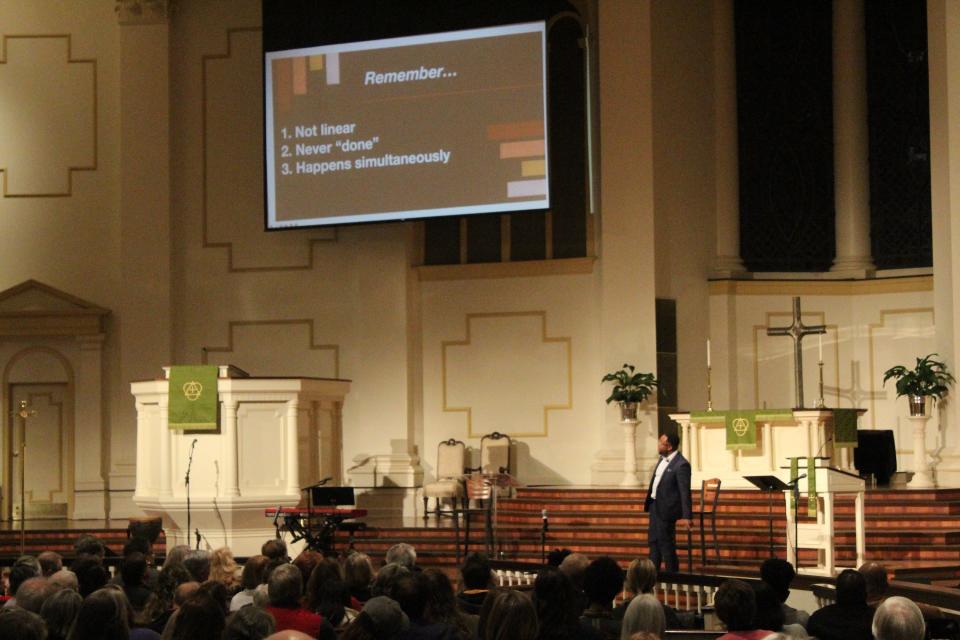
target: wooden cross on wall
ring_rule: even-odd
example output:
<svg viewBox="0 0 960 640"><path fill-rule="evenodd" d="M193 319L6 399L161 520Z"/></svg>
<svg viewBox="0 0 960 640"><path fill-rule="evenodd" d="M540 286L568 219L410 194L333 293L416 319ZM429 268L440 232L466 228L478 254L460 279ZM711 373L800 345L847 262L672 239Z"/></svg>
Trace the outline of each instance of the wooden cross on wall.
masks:
<svg viewBox="0 0 960 640"><path fill-rule="evenodd" d="M787 327L773 327L767 329L767 336L790 336L794 341L794 367L795 389L795 408L804 409L802 352L801 345L804 335L821 334L827 333L825 325L817 325L807 326L803 325L801 317L800 297L793 297L793 317L792 324Z"/></svg>

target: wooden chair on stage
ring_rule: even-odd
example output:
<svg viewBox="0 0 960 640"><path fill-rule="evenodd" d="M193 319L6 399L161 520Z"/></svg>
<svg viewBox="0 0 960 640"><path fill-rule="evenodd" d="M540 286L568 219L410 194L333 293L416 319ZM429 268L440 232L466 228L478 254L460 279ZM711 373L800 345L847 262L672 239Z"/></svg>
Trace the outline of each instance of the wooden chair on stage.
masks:
<svg viewBox="0 0 960 640"><path fill-rule="evenodd" d="M718 564L720 560L716 521L717 507L719 499L721 480L716 478L702 480L699 509L697 513L699 520L700 544L701 559L703 566L709 564L706 548L705 520L709 518L715 560Z"/></svg>

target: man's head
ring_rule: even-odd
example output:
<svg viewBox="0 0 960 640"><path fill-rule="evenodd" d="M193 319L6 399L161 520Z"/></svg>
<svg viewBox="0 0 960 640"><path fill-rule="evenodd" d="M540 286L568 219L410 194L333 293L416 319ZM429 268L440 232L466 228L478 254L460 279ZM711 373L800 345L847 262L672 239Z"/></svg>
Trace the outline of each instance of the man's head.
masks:
<svg viewBox="0 0 960 640"><path fill-rule="evenodd" d="M183 559L183 565L190 573L194 580L203 583L209 578L210 570L210 557L208 552L204 550L190 550Z"/></svg>
<svg viewBox="0 0 960 640"><path fill-rule="evenodd" d="M45 623L39 615L17 607L7 607L0 610L0 638L15 638L19 640L45 640L47 636L47 631Z"/></svg>
<svg viewBox="0 0 960 640"><path fill-rule="evenodd" d="M174 592L173 604L175 609L179 609L182 605L194 595L196 594L200 587L200 583L193 581L188 581L177 586Z"/></svg>
<svg viewBox="0 0 960 640"><path fill-rule="evenodd" d="M58 553L51 551L43 551L37 558L42 571L42 575L49 577L63 568L62 557Z"/></svg>
<svg viewBox="0 0 960 640"><path fill-rule="evenodd" d="M586 555L579 553L570 553L562 562L559 567L560 572L568 576L574 585L578 590L582 590L583 586L584 574L590 563L589 559Z"/></svg>
<svg viewBox="0 0 960 640"><path fill-rule="evenodd" d="M95 536L86 534L80 536L75 543L75 551L78 556L85 555L90 555L98 557L102 560L105 555L106 551L105 547L102 542Z"/></svg>
<svg viewBox="0 0 960 640"><path fill-rule="evenodd" d="M152 545L147 538L140 536L134 536L127 541L123 548L123 556L126 557L135 552L139 552L147 559L148 563L152 561Z"/></svg>
<svg viewBox="0 0 960 640"><path fill-rule="evenodd" d="M783 559L775 558L771 558L763 562L761 569L761 580L771 587L780 599L781 602L785 602L789 596L790 589L790 585L796 574L792 564Z"/></svg>
<svg viewBox="0 0 960 640"><path fill-rule="evenodd" d="M868 562L858 568L858 572L862 574L865 580L868 600L877 599L882 597L888 589L888 581L886 569L881 565L875 562Z"/></svg>
<svg viewBox="0 0 960 640"><path fill-rule="evenodd" d="M275 568L270 575L268 583L268 592L271 605L276 606L298 606L303 588L301 571L291 564L284 564Z"/></svg>
<svg viewBox="0 0 960 640"><path fill-rule="evenodd" d="M740 580L731 579L723 582L715 595L715 607L717 615L725 625L728 631L746 631L753 629L753 622L756 612L756 603L754 591L748 584Z"/></svg>
<svg viewBox="0 0 960 640"><path fill-rule="evenodd" d="M858 571L852 569L848 569L841 572L837 578L836 583L836 604L844 606L855 606L866 605L866 582L864 576Z"/></svg>
<svg viewBox="0 0 960 640"><path fill-rule="evenodd" d="M429 585L425 576L418 572L412 572L397 579L390 597L397 601L400 607L410 620L418 620L423 619L429 596Z"/></svg>
<svg viewBox="0 0 960 640"><path fill-rule="evenodd" d="M28 579L40 576L38 572L32 566L25 564L17 564L11 568L9 576L9 595L14 595L22 583Z"/></svg>
<svg viewBox="0 0 960 640"><path fill-rule="evenodd" d="M57 590L50 584L48 579L44 577L34 577L26 580L20 585L15 594L17 606L32 612L39 614L42 606L45 600Z"/></svg>
<svg viewBox="0 0 960 640"><path fill-rule="evenodd" d="M50 584L54 586L55 589L60 590L66 589L78 592L79 590L79 583L76 575L68 569L62 569L49 577Z"/></svg>
<svg viewBox="0 0 960 640"><path fill-rule="evenodd" d="M412 570L416 565L416 551L411 545L404 543L398 543L389 548L385 556L385 564L396 563L404 566Z"/></svg>
<svg viewBox="0 0 960 640"><path fill-rule="evenodd" d="M623 583L623 572L615 560L606 555L595 560L588 565L584 573L584 591L590 604L597 604L609 608L617 594L621 590Z"/></svg>
<svg viewBox="0 0 960 640"><path fill-rule="evenodd" d="M894 596L886 599L878 605L872 621L872 632L875 640L922 640L925 636L925 623L921 612L915 603L904 597Z"/></svg>
<svg viewBox="0 0 960 640"><path fill-rule="evenodd" d="M286 545L284 541L277 538L276 538L265 541L261 548L261 554L272 560L280 560L285 562L289 561Z"/></svg>
<svg viewBox="0 0 960 640"><path fill-rule="evenodd" d="M467 557L461 569L464 589L469 590L486 589L490 586L492 579L492 572L490 564L486 556L480 553L474 553Z"/></svg>
<svg viewBox="0 0 960 640"><path fill-rule="evenodd" d="M140 586L143 582L147 572L148 566L146 559L143 553L139 552L132 552L123 559L120 568L120 573L123 581L123 585L127 588L132 588Z"/></svg>
<svg viewBox="0 0 960 640"><path fill-rule="evenodd" d="M658 453L663 456L667 456L678 449L680 440L679 435L675 432L669 432L661 435L658 441Z"/></svg>

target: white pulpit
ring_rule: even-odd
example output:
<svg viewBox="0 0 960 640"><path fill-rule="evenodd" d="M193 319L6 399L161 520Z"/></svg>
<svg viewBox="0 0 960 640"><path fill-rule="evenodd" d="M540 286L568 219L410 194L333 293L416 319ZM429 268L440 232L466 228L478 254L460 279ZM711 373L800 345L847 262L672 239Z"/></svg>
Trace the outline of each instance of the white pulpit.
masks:
<svg viewBox="0 0 960 640"><path fill-rule="evenodd" d="M693 420L690 413L670 414L670 418L679 424L681 440L680 450L689 461L692 469L692 487L699 487L703 479L720 478L723 488L754 488L743 476L754 475L776 475L786 458L796 456L830 456L839 470L854 473L852 449L834 447L833 411L829 409L792 410L791 415L775 420L757 420L757 447L751 450L727 450L726 445L726 432L724 422ZM866 410L859 410L861 416Z"/></svg>
<svg viewBox="0 0 960 640"><path fill-rule="evenodd" d="M785 492L787 520L787 560L792 563L799 573L833 576L837 569L835 558L835 502L837 495L854 495L856 546L856 563L849 568L857 568L865 562L864 498L865 482L857 475L827 466L820 466L821 460L817 460L815 485L818 503L816 519L804 521L809 493L809 477L798 480L799 498L797 505L798 515L796 526L789 492ZM797 563L797 549L816 549L818 553L817 565L807 566ZM782 467L777 475L785 482L790 482L790 468ZM798 470L800 475L807 474L807 467L801 463ZM795 539L799 539L799 545L795 544Z"/></svg>
<svg viewBox="0 0 960 640"><path fill-rule="evenodd" d="M219 416L217 431L181 431L168 429L168 379L161 379L131 383L137 410L137 467L134 503L148 515L162 517L168 545L188 544L193 548L195 531L199 529L204 549L227 545L239 556L258 554L261 544L275 534L271 521L264 517L265 507L296 506L301 500L301 488L331 476L337 485L342 481L341 406L351 384L348 380L302 378L254 378L233 367L222 366L218 372ZM185 480L192 447L193 451L189 489L191 530L187 530L187 489Z"/></svg>

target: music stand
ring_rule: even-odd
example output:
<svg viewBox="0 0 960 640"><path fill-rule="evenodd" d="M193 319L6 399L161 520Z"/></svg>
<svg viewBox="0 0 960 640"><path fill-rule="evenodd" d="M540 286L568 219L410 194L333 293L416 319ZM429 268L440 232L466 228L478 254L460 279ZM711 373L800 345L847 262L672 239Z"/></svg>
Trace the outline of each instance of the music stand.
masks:
<svg viewBox="0 0 960 640"><path fill-rule="evenodd" d="M780 492L791 489L789 485L781 480L776 476L768 475L762 476L744 476L744 479L751 483L761 491L769 494L768 502L769 538L769 550L771 559L775 557L774 551L773 532L773 498L774 492Z"/></svg>

